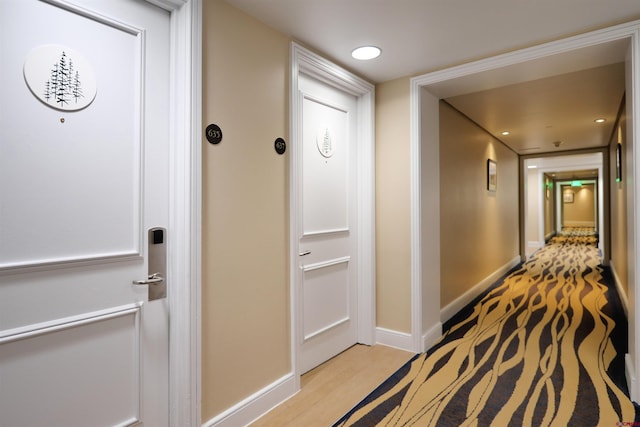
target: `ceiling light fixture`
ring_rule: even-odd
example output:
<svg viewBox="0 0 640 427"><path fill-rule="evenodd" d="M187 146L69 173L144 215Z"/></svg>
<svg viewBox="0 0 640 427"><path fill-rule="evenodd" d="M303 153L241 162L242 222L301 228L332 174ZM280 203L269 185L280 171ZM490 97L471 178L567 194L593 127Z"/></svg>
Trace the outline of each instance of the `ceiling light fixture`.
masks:
<svg viewBox="0 0 640 427"><path fill-rule="evenodd" d="M381 53L381 49L377 47L373 46L364 46L356 48L352 52L352 58L359 60L370 60L378 57Z"/></svg>
<svg viewBox="0 0 640 427"><path fill-rule="evenodd" d="M606 122L606 119L602 118L597 118L599 119L595 119L594 122L598 123L602 123Z"/></svg>
<svg viewBox="0 0 640 427"><path fill-rule="evenodd" d="M510 135L510 132L508 131L504 131L500 133L502 134L501 135L505 136Z"/></svg>

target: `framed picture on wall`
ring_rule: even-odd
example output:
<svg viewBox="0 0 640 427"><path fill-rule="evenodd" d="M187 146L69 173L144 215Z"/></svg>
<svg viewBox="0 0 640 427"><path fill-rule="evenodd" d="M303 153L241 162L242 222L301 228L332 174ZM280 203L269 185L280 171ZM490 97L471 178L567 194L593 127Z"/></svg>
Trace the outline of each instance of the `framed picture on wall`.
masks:
<svg viewBox="0 0 640 427"><path fill-rule="evenodd" d="M487 190L494 192L497 190L497 164L495 160L488 159L487 164Z"/></svg>
<svg viewBox="0 0 640 427"><path fill-rule="evenodd" d="M573 203L574 201L574 193L571 191L567 191L563 193L563 202L566 203Z"/></svg>

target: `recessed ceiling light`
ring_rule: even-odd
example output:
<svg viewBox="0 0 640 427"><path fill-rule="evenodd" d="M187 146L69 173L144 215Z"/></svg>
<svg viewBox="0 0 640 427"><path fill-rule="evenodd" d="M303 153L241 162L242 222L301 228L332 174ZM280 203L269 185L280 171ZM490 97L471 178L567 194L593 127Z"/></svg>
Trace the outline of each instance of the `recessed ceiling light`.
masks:
<svg viewBox="0 0 640 427"><path fill-rule="evenodd" d="M530 165L529 164L528 169L536 169L537 167L537 165Z"/></svg>
<svg viewBox="0 0 640 427"><path fill-rule="evenodd" d="M368 60L376 58L381 54L381 49L377 47L373 46L364 46L356 48L352 52L352 57L359 60Z"/></svg>
<svg viewBox="0 0 640 427"><path fill-rule="evenodd" d="M602 118L599 118L594 120L596 123L602 123L606 122L606 119Z"/></svg>
<svg viewBox="0 0 640 427"><path fill-rule="evenodd" d="M504 136L510 135L510 132L508 131L504 131L500 133Z"/></svg>

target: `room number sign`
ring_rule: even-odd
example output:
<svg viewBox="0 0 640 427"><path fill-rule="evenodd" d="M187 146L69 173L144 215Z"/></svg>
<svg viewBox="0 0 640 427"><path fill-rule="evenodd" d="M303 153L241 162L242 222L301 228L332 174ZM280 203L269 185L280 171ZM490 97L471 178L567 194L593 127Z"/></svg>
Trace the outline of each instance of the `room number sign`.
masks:
<svg viewBox="0 0 640 427"><path fill-rule="evenodd" d="M221 129L218 125L214 124L211 124L207 126L205 133L207 139L209 143L214 144L219 144L222 140L223 135Z"/></svg>

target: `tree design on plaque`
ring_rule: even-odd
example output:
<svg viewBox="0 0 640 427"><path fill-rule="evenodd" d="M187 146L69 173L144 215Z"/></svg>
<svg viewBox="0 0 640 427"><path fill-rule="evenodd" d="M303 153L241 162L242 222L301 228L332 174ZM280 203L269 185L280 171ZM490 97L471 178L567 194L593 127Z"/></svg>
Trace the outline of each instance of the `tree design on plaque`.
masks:
<svg viewBox="0 0 640 427"><path fill-rule="evenodd" d="M78 102L79 98L83 97L81 83L79 73L74 67L72 59L68 58L63 50L59 60L53 66L51 70L51 78L45 82L44 98L49 102L54 102L60 105L65 105L72 101Z"/></svg>
<svg viewBox="0 0 640 427"><path fill-rule="evenodd" d="M335 151L335 147L331 132L328 127L323 127L318 133L316 139L316 144L319 151L323 157L328 158L332 157Z"/></svg>
<svg viewBox="0 0 640 427"><path fill-rule="evenodd" d="M56 45L45 45L35 48L30 52L24 65L24 75L26 83L33 94L45 104L55 109L71 111L83 109L93 102L96 95L96 81L93 69L82 55L68 47Z"/></svg>

